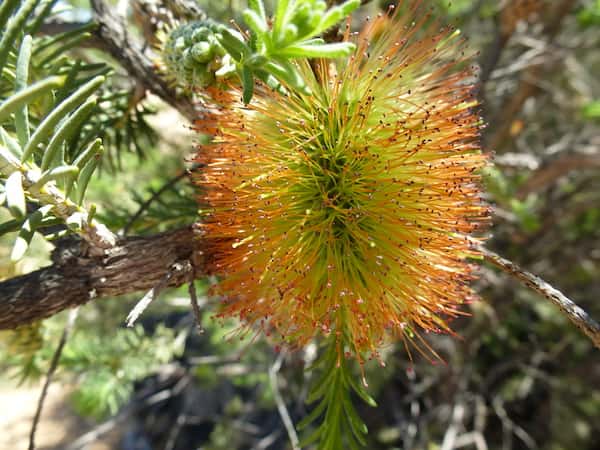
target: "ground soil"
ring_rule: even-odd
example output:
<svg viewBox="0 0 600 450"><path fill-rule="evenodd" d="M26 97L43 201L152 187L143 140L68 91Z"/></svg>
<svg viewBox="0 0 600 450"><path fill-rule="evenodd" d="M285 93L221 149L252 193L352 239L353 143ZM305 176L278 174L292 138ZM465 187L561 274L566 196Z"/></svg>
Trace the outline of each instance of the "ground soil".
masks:
<svg viewBox="0 0 600 450"><path fill-rule="evenodd" d="M18 387L8 383L1 383L0 388L0 450L27 450L29 443L29 436L33 417L42 385L29 385ZM70 406L68 401L69 391L67 387L54 383L50 388L36 435L36 450L62 450L77 437L93 428L95 424L81 419ZM101 439L87 446L85 450L118 450L119 432L116 430Z"/></svg>

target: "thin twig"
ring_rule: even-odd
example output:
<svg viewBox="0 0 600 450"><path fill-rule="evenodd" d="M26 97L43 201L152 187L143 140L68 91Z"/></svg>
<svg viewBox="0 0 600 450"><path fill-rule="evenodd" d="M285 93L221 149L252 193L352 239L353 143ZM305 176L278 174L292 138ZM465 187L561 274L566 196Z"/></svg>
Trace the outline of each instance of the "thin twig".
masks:
<svg viewBox="0 0 600 450"><path fill-rule="evenodd" d="M522 269L514 263L502 257L494 252L477 244L478 249L486 260L519 280L527 286L540 294L553 303L558 306L562 313L574 324L587 335L595 346L600 349L600 325L584 310L558 290L553 287L548 283L537 276Z"/></svg>
<svg viewBox="0 0 600 450"><path fill-rule="evenodd" d="M49 387L52 381L53 376L57 368L63 350L74 324L78 314L79 308L74 308L70 313L66 324L64 328L57 347L54 353L48 370L45 379L44 384L41 391L36 410L32 423L29 442L29 450L35 450L35 436Z"/></svg>
<svg viewBox="0 0 600 450"><path fill-rule="evenodd" d="M188 286L188 290L190 298L190 301L194 317L196 323L196 327L199 334L203 334L204 330L202 326L202 320L200 307L198 301L196 289L194 282L193 274Z"/></svg>
<svg viewBox="0 0 600 450"><path fill-rule="evenodd" d="M103 49L117 60L127 71L129 75L176 109L190 121L196 120L199 115L198 109L188 97L177 95L176 91L158 73L154 64L141 50L140 42L135 39L132 34L128 33L127 27L122 18L115 14L112 7L103 0L91 0L94 20L100 25L94 34L103 44Z"/></svg>
<svg viewBox="0 0 600 450"><path fill-rule="evenodd" d="M122 233L123 235L127 235L133 225L150 206L153 202L161 196L166 191L171 188L188 175L188 172L185 170L180 173L166 182L163 186L151 195L146 201L141 204L139 208L136 212L129 220L123 228Z"/></svg>
<svg viewBox="0 0 600 450"><path fill-rule="evenodd" d="M195 267L191 259L188 263L189 263L189 276L188 291L193 314L196 326L197 331L199 334L203 334L204 330L202 326L202 315L198 299L196 287L195 285L196 273Z"/></svg>
<svg viewBox="0 0 600 450"><path fill-rule="evenodd" d="M274 430L273 432L266 436L261 439L256 443L254 448L257 450L265 450L272 446L277 440L281 435L282 431L280 430Z"/></svg>
<svg viewBox="0 0 600 450"><path fill-rule="evenodd" d="M509 442L512 441L512 436L513 434L519 438L528 448L533 449L538 448L538 446L534 439L520 426L510 418L504 406L500 396L495 396L492 401L492 405L496 414L502 423L505 437L508 438ZM506 448L506 445L502 446Z"/></svg>
<svg viewBox="0 0 600 450"><path fill-rule="evenodd" d="M269 378L271 387L279 414L282 420L292 446L293 450L300 450L299 439L288 411L279 389L278 384L278 379L277 375L281 367L285 354L284 352L281 352L276 360L269 370Z"/></svg>
<svg viewBox="0 0 600 450"><path fill-rule="evenodd" d="M459 429L461 429L464 427L463 423L465 411L465 406L462 402L458 402L460 403L455 404L453 408L451 418L451 422L446 431L442 444L441 450L451 450L455 448L455 444L458 436Z"/></svg>
<svg viewBox="0 0 600 450"><path fill-rule="evenodd" d="M474 431L472 432L465 433L455 439L454 447L456 449L469 446L475 446L476 450L488 450L488 446L482 433Z"/></svg>
<svg viewBox="0 0 600 450"><path fill-rule="evenodd" d="M126 326L129 327L133 327L133 326L141 314L142 314L152 301L154 301L158 295L167 284L168 280L171 275L170 271L163 279L159 284L149 290L135 306L128 315L126 319Z"/></svg>
<svg viewBox="0 0 600 450"><path fill-rule="evenodd" d="M142 314L152 301L154 301L161 291L168 286L170 280L175 274L191 270L190 264L186 261L185 263L179 262L174 263L166 274L159 283L148 291L129 313L126 319L126 326L131 327L133 326L141 314Z"/></svg>
<svg viewBox="0 0 600 450"><path fill-rule="evenodd" d="M175 423L172 427L169 434L167 441L165 445L165 450L174 450L177 439L182 429L186 422L186 415L184 412L180 412L177 417Z"/></svg>

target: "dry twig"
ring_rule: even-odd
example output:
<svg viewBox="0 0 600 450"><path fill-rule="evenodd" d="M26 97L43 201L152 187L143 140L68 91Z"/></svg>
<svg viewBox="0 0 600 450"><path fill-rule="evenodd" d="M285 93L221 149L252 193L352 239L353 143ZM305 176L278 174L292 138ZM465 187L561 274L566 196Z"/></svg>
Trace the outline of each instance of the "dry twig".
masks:
<svg viewBox="0 0 600 450"><path fill-rule="evenodd" d="M293 450L300 450L299 439L295 429L291 418L280 392L278 384L278 377L277 375L281 367L285 354L284 352L280 353L275 362L269 370L269 379L278 411L284 425L290 441L292 445Z"/></svg>
<svg viewBox="0 0 600 450"><path fill-rule="evenodd" d="M198 301L197 293L196 288L194 282L195 278L193 270L191 273L190 280L188 286L188 290L190 298L190 301L198 333L200 334L204 333L204 329L202 327L202 320L200 307Z"/></svg>
<svg viewBox="0 0 600 450"><path fill-rule="evenodd" d="M562 313L574 324L587 335L595 346L600 350L600 325L585 311L562 293L540 278L522 269L514 263L502 257L494 252L479 245L478 249L486 260L519 280L528 287L534 290L559 307Z"/></svg>
<svg viewBox="0 0 600 450"><path fill-rule="evenodd" d="M111 11L111 7L102 0L91 0L92 8L94 12L94 19L99 25L96 35L103 44L103 49L117 60L127 71L133 77L140 83L180 112L191 122L197 119L199 114L189 97L179 96L158 73L155 66L141 50L139 43L134 41L128 32L122 20Z"/></svg>
<svg viewBox="0 0 600 450"><path fill-rule="evenodd" d="M177 274L189 274L191 270L191 264L187 261L178 261L173 264L163 278L156 285L151 288L129 313L126 319L126 323L127 327L132 327L151 302L155 300L161 291L168 286L171 279Z"/></svg>
<svg viewBox="0 0 600 450"><path fill-rule="evenodd" d="M64 328L57 347L54 353L48 370L45 379L32 423L29 441L29 450L35 450L35 436L49 387L52 381L53 376L58 366L62 352L74 325L76 319L78 314L78 308L71 310L68 320Z"/></svg>

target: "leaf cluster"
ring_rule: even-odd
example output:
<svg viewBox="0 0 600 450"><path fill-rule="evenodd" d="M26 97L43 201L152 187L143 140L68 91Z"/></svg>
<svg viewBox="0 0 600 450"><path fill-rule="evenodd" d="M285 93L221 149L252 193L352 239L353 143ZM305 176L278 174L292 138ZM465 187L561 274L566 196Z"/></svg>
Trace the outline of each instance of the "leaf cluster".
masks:
<svg viewBox="0 0 600 450"><path fill-rule="evenodd" d="M246 104L252 99L255 79L261 80L273 89L285 90L283 86L309 93L309 89L292 61L297 58L336 58L349 55L355 49L355 45L349 42L327 43L319 36L337 24L360 6L360 0L349 0L340 5L329 8L324 0L287 0L278 2L274 16L268 19L263 0L252 0L243 12L243 18L250 31L245 34L231 27L208 20L189 23L173 30L167 39L163 49L163 55L169 74L186 87L204 87L213 83L216 78L226 78L233 73L237 73L243 88L243 99Z"/></svg>
<svg viewBox="0 0 600 450"><path fill-rule="evenodd" d="M307 403L316 403L316 407L297 425L300 430L314 423L318 425L306 436L302 446L318 442L318 450L335 450L343 448L356 449L366 445L367 427L358 414L353 403L353 393L370 406L376 406L374 399L370 396L364 386L359 383L349 361L341 355L338 348L341 344L332 338L325 345L321 356L314 365L313 370L319 374L315 381L307 399Z"/></svg>
<svg viewBox="0 0 600 450"><path fill-rule="evenodd" d="M24 2L12 0L0 4L0 29L4 30L0 35L0 205L6 207L13 219L0 224L0 234L18 232L11 256L16 261L23 257L36 231L55 239L69 232L83 233L96 226L94 219L94 206L86 209L84 201L89 182L99 166L106 146L117 150L132 149L141 155L144 144L155 140L155 134L146 122L146 116L153 111L132 101L130 92L123 90L115 90L107 80L112 74L110 67L103 63L89 63L69 57L68 52L87 40L95 25L89 24L52 36L35 34L52 9L53 1L28 0Z"/></svg>
<svg viewBox="0 0 600 450"><path fill-rule="evenodd" d="M360 6L360 0L349 0L340 5L328 9L325 0L291 0L279 1L271 25L267 18L264 4L262 0L249 1L249 8L243 12L244 20L252 32L247 44L241 35L227 28L221 30L222 36L221 43L229 52L237 63L243 87L243 100L248 104L253 94L255 76L273 88L277 86L276 80L281 81L292 89L309 92L302 76L290 61L295 58L336 58L349 55L355 48L354 44L348 42L336 43L327 43L318 36L338 23Z"/></svg>

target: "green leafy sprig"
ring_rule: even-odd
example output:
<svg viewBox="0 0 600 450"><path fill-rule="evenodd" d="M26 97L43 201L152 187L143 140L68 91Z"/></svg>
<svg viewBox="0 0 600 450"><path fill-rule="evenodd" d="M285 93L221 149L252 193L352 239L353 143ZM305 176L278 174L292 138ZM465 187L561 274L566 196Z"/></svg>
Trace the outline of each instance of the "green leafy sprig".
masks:
<svg viewBox="0 0 600 450"><path fill-rule="evenodd" d="M24 255L35 232L49 226L60 223L100 246L106 247L114 244L112 233L93 220L93 210L89 211L82 206L86 189L103 151L101 140L94 139L85 144L79 143L77 150L69 155L64 151L98 104L95 94L105 81L105 66L82 74L66 72L63 64L55 62L48 66L50 62L43 52L50 47L37 45L38 41L28 34L14 42L5 40L12 27L8 26L1 39L0 64L7 75L1 79L3 96L0 106L0 177L5 179L1 200L14 218L0 225L0 233L18 231L11 255L12 260L18 260ZM14 13L8 24L30 11L30 3L26 3ZM81 36L86 30L79 30ZM38 78L32 84L29 80Z"/></svg>
<svg viewBox="0 0 600 450"><path fill-rule="evenodd" d="M347 56L355 50L355 45L349 42L327 43L319 36L342 20L360 6L360 0L349 0L340 5L327 9L327 3L322 0L293 0L279 1L273 18L267 18L263 0L249 1L249 8L243 11L243 18L249 28L249 33L245 34L228 26L207 20L188 23L174 29L167 38L163 47L163 57L167 70L167 75L173 78L186 89L209 86L219 78L225 78L234 73L238 75L243 87L243 102L248 103L253 95L255 79L263 80L270 88L282 90L282 83L289 88L309 93L308 88L292 60L298 58L335 58Z"/></svg>
<svg viewBox="0 0 600 450"><path fill-rule="evenodd" d="M314 369L319 374L307 399L307 403L317 404L310 413L297 425L298 429L303 429L314 423L319 424L304 439L301 446L307 446L318 441L318 450L337 450L345 448L354 450L366 445L367 427L358 414L352 400L353 393L374 408L377 404L364 387L357 381L350 362L341 354L339 346L343 346L343 342L338 342L334 336L325 343L322 355L315 363Z"/></svg>
<svg viewBox="0 0 600 450"><path fill-rule="evenodd" d="M49 13L53 2L25 1L6 1L0 7L0 113L0 205L6 207L13 218L0 224L0 235L11 232L17 233L11 256L15 262L23 256L36 232L58 237L68 232L75 232L97 247L107 248L115 244L115 237L105 226L94 219L95 207L86 208L84 204L85 194L90 181L99 166L106 142L116 148L127 147L141 154L140 135L147 136L146 140L152 140L153 134L145 122L145 117L149 112L137 103L131 106L130 94L122 90L109 92L105 86L111 69L104 63L87 63L69 58L66 53L89 37L94 24L87 24L70 31L53 36L34 36L26 32L35 30Z"/></svg>
<svg viewBox="0 0 600 450"><path fill-rule="evenodd" d="M328 9L325 0L285 0L277 2L277 7L271 24L267 18L264 4L262 0L249 1L249 8L243 12L244 20L252 32L247 43L241 34L225 27L221 31L221 43L228 51L236 62L243 88L243 99L247 104L252 97L255 77L272 87L277 87L276 80L282 81L291 88L303 91L309 91L302 77L290 60L296 58L335 58L347 56L355 50L355 45L349 42L327 43L318 36L338 23L360 6L360 0L349 0L340 5Z"/></svg>

